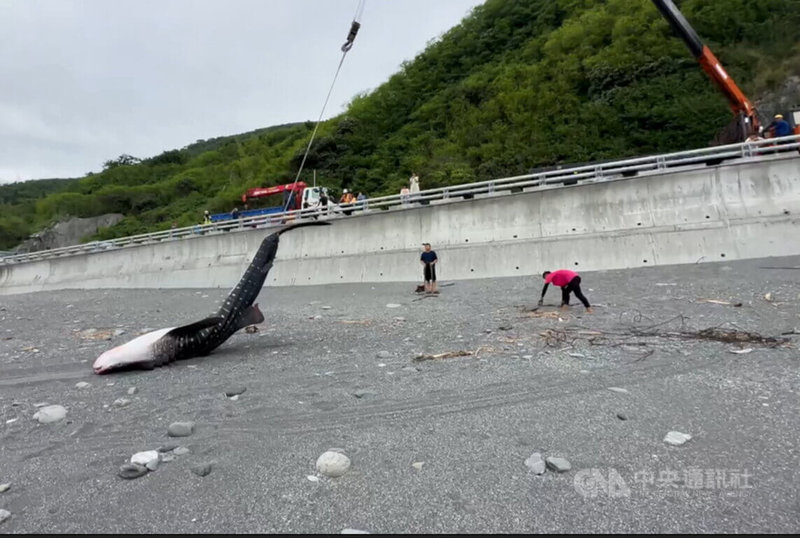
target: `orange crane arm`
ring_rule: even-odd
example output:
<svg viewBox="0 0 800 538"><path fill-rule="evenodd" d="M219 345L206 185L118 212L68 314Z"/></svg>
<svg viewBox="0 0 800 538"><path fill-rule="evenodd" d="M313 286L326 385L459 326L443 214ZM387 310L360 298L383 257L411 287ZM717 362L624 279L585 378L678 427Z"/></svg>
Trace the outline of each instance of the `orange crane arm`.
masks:
<svg viewBox="0 0 800 538"><path fill-rule="evenodd" d="M704 70L712 79L728 100L732 111L736 114L742 113L749 117L756 118L755 108L751 102L744 94L724 69L721 64L708 47L704 45L702 53L698 60L701 66Z"/></svg>
<svg viewBox="0 0 800 538"><path fill-rule="evenodd" d="M702 42L697 34L682 14L671 0L653 0L655 5L670 24L673 29L684 41L692 54L698 61L703 69L726 97L732 110L735 115L743 115L751 120L753 132L758 132L758 120L756 110L752 103L739 88L708 47Z"/></svg>

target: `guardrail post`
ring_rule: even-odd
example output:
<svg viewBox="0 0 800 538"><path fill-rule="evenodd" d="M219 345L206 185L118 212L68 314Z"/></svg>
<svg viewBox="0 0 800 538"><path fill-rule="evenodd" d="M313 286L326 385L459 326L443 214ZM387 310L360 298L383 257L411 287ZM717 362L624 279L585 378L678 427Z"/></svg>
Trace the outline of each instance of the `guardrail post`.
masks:
<svg viewBox="0 0 800 538"><path fill-rule="evenodd" d="M594 176L593 181L602 180L604 176L603 172L604 170L602 166L597 166L594 170L595 178Z"/></svg>
<svg viewBox="0 0 800 538"><path fill-rule="evenodd" d="M488 193L494 193L495 191L495 184L494 182L490 182L488 185Z"/></svg>
<svg viewBox="0 0 800 538"><path fill-rule="evenodd" d="M666 169L666 158L663 156L658 156L656 159L657 169Z"/></svg>

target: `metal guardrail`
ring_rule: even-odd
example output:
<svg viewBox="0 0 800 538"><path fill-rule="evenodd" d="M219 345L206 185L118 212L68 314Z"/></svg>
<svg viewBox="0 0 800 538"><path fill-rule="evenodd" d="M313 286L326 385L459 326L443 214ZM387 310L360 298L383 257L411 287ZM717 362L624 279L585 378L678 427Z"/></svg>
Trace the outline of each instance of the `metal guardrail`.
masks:
<svg viewBox="0 0 800 538"><path fill-rule="evenodd" d="M268 215L237 219L233 221L191 226L103 241L95 241L79 245L15 255L0 258L0 264L21 263L160 242L178 240L199 235L220 234L250 229L275 227L302 219L322 219L347 217L353 214L367 214L387 210L401 210L434 202L445 203L459 199L469 199L479 195L499 195L558 184L567 185L578 183L607 181L636 175L642 172L658 172L672 168L719 164L724 160L738 158L760 158L800 150L800 136L795 135L700 149L540 172L480 182L426 190L406 195L395 195L372 198L350 204L330 204L326 212L320 208L309 208Z"/></svg>

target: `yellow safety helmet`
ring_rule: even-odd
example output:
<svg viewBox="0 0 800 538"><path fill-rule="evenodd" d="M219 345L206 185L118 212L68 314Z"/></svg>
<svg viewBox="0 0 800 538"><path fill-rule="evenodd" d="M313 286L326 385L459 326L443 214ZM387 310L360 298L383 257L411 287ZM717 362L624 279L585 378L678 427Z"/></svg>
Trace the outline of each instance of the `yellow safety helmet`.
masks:
<svg viewBox="0 0 800 538"><path fill-rule="evenodd" d="M776 114L775 117L775 119L783 119L783 118L782 114Z"/></svg>

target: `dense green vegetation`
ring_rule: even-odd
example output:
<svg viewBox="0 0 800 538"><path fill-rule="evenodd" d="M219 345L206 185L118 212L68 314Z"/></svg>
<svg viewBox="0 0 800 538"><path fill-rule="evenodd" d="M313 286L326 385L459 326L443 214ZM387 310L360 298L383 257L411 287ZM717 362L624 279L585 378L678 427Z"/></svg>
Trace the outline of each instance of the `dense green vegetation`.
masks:
<svg viewBox="0 0 800 538"><path fill-rule="evenodd" d="M707 145L732 118L726 102L649 0L488 0L373 92L355 97L345 113L322 124L304 169L303 180L310 181L314 169L319 182L337 190L348 186L372 196L398 192L413 170L420 176L422 189L527 172L532 168L686 149ZM39 189L15 185L0 188L0 249L10 247L26 234L67 215L88 216L119 211L127 216L120 224L98 234L102 239L198 222L204 208L213 212L230 211L246 188L293 181L314 125L305 122L206 141L143 160L124 156L105 162L103 172L55 186L51 182ZM676 4L751 99L781 82L788 74L800 72L800 0L686 0Z"/></svg>
<svg viewBox="0 0 800 538"><path fill-rule="evenodd" d="M48 179L0 185L0 251L16 245L26 238L34 231L33 224L37 200L42 199L49 195L66 191L76 187L79 181L78 179Z"/></svg>

